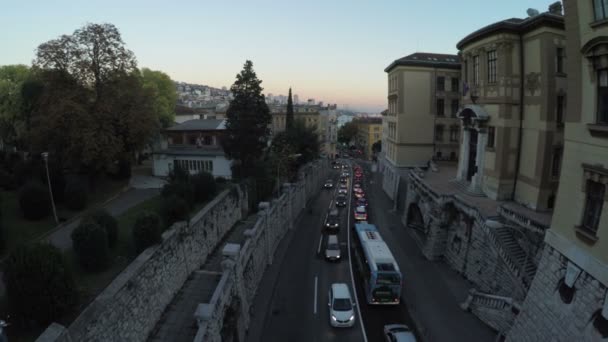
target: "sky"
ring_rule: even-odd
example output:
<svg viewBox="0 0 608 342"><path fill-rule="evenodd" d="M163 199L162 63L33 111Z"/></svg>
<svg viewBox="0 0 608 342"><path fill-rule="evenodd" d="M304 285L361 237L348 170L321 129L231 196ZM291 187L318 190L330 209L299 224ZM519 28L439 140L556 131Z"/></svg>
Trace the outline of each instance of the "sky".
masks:
<svg viewBox="0 0 608 342"><path fill-rule="evenodd" d="M257 75L263 81L264 93L287 94L289 86L301 101L311 98L355 110L377 113L386 108L387 78L384 68L394 60L415 52L456 53L456 43L468 34L486 25L512 17L526 17L526 10L531 7L544 12L553 1L541 0L368 0L308 0L304 1L236 0L193 1L83 0L24 1L0 0L0 65L32 63L37 45L65 34L69 34L88 23L112 23L118 28L127 47L134 52L139 66L164 71L174 80L217 87L230 86L246 60L252 60Z"/></svg>

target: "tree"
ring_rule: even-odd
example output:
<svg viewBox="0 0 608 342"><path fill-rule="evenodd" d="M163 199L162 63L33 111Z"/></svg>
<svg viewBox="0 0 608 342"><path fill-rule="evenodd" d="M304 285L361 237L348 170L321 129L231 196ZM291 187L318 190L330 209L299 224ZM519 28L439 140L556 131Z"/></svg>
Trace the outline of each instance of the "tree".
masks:
<svg viewBox="0 0 608 342"><path fill-rule="evenodd" d="M106 268L110 261L108 237L105 228L93 220L83 220L77 228L71 232L71 236L74 251L78 257L78 261L84 270L95 272L100 271Z"/></svg>
<svg viewBox="0 0 608 342"><path fill-rule="evenodd" d="M7 65L5 66L0 66L0 141L6 144L15 146L19 145L23 138L24 133L25 121L22 116L23 102L23 85L30 80L31 74L30 68L24 65Z"/></svg>
<svg viewBox="0 0 608 342"><path fill-rule="evenodd" d="M135 245L138 253L155 244L162 242L162 232L160 218L156 213L148 211L143 211L137 217L132 232Z"/></svg>
<svg viewBox="0 0 608 342"><path fill-rule="evenodd" d="M21 322L23 326L28 327L32 321L41 324L47 324L55 320L70 309L78 300L77 290L71 269L59 249L49 244L32 244L22 245L16 249L9 255L4 264L4 279L11 313L17 323Z"/></svg>
<svg viewBox="0 0 608 342"><path fill-rule="evenodd" d="M83 218L83 222L87 220L93 221L105 229L107 235L108 245L111 248L115 247L118 240L118 224L117 220L104 209L98 209L94 211L89 213Z"/></svg>
<svg viewBox="0 0 608 342"><path fill-rule="evenodd" d="M278 168L281 175L291 175L299 166L318 158L320 151L320 147L319 138L316 132L316 127L308 127L303 120L295 120L292 129L279 133L275 136L271 147L274 157L275 169ZM299 158L293 158L293 154L299 154Z"/></svg>
<svg viewBox="0 0 608 342"><path fill-rule="evenodd" d="M292 129L293 128L294 120L294 113L292 97L292 93L291 86L289 89L287 105L286 114L286 130L288 131Z"/></svg>
<svg viewBox="0 0 608 342"><path fill-rule="evenodd" d="M48 190L48 188L37 182L32 182L27 184L20 190L19 199L19 205L22 213L25 218L31 220L39 220L49 215L51 208L50 196Z"/></svg>
<svg viewBox="0 0 608 342"><path fill-rule="evenodd" d="M357 136L358 130L356 124L352 122L348 122L338 129L338 142L345 144L350 144L352 140Z"/></svg>
<svg viewBox="0 0 608 342"><path fill-rule="evenodd" d="M166 74L160 71L154 71L144 67L141 71L144 88L150 90L154 100L152 105L154 114L159 121L161 127L166 128L174 124L175 114L175 108L177 100L177 94L173 80Z"/></svg>
<svg viewBox="0 0 608 342"><path fill-rule="evenodd" d="M262 81L258 79L254 71L252 62L247 60L242 71L236 77L236 81L231 87L231 91L234 97L227 110L226 135L222 141L222 145L227 156L236 162L232 174L238 178L245 178L250 175L255 163L262 155L267 145L270 132L269 125L271 121L270 111L267 105L260 85Z"/></svg>

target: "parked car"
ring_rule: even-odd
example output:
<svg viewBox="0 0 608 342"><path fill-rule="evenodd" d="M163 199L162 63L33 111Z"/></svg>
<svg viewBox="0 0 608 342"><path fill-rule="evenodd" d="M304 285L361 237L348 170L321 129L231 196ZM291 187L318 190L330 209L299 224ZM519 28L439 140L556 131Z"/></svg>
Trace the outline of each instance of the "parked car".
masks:
<svg viewBox="0 0 608 342"><path fill-rule="evenodd" d="M348 179L348 177L341 177L340 179L340 183L344 184L347 183Z"/></svg>
<svg viewBox="0 0 608 342"><path fill-rule="evenodd" d="M347 204L347 197L344 195L338 195L336 198L336 206L339 207L345 207Z"/></svg>
<svg viewBox="0 0 608 342"><path fill-rule="evenodd" d="M390 324L384 326L384 335L387 342L416 342L415 336L408 326L403 324Z"/></svg>
<svg viewBox="0 0 608 342"><path fill-rule="evenodd" d="M361 188L361 184L357 182L358 183L354 183L353 185L353 188L357 189L355 188Z"/></svg>
<svg viewBox="0 0 608 342"><path fill-rule="evenodd" d="M353 301L347 284L343 283L335 283L330 286L328 303L329 309L330 325L333 327L352 327L355 323L355 315L354 308L355 304Z"/></svg>
<svg viewBox="0 0 608 342"><path fill-rule="evenodd" d="M341 252L340 245L338 239L338 235L330 235L328 236L327 245L325 251L325 258L330 261L339 261L341 257Z"/></svg>
<svg viewBox="0 0 608 342"><path fill-rule="evenodd" d="M362 198L358 198L356 202L356 206L362 206L367 207L369 203L365 197L360 197Z"/></svg>
<svg viewBox="0 0 608 342"><path fill-rule="evenodd" d="M367 211L365 206L357 206L354 211L354 217L355 221L367 221L368 217Z"/></svg>
<svg viewBox="0 0 608 342"><path fill-rule="evenodd" d="M329 189L333 188L334 184L333 185L333 181L332 179L328 179L324 184L324 188L327 189Z"/></svg>
<svg viewBox="0 0 608 342"><path fill-rule="evenodd" d="M339 213L337 209L332 209L328 214L325 221L325 228L328 229L338 229L339 227L340 220Z"/></svg>

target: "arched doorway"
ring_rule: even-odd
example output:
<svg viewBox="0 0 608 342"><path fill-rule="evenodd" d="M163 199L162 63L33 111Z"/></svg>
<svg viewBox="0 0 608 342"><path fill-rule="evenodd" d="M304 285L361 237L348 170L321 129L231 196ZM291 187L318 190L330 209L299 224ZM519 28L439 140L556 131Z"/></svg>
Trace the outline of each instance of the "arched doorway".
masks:
<svg viewBox="0 0 608 342"><path fill-rule="evenodd" d="M407 219L406 223L408 227L414 230L418 236L424 240L426 240L427 231L425 225L424 219L421 211L419 207L416 203L411 203L408 208Z"/></svg>

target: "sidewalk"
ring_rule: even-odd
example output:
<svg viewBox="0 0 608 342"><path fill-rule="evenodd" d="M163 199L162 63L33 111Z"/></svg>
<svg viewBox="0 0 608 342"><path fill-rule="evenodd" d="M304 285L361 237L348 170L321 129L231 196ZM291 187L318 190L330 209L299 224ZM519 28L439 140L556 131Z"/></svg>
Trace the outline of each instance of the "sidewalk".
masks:
<svg viewBox="0 0 608 342"><path fill-rule="evenodd" d="M435 262L427 260L422 254L413 238L401 222L401 213L389 212L388 208L393 208L393 203L383 191L381 185L382 175L376 172L372 174L373 184L368 186L368 192L370 199L371 214L397 260L406 280L403 297L424 341L494 341L496 334L493 330L472 314L461 309L460 304L466 300L471 283L453 270L446 264L440 261Z"/></svg>

